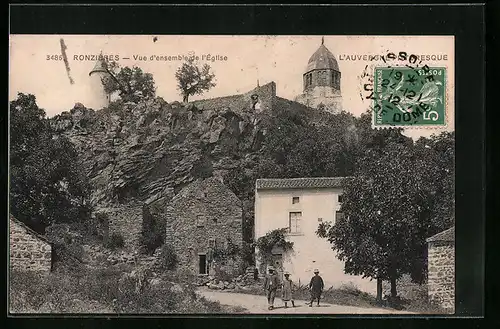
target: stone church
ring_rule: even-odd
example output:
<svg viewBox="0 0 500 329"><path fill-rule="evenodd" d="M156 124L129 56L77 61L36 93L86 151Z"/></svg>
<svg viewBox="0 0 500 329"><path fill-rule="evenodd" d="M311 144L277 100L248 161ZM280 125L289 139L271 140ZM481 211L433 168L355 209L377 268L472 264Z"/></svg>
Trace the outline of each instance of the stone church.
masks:
<svg viewBox="0 0 500 329"><path fill-rule="evenodd" d="M322 42L320 46L309 59L303 78L303 93L295 98L295 101L305 105L309 107L323 109L331 113L336 114L342 110L341 83L341 73L336 58L324 44L324 38L322 38Z"/></svg>

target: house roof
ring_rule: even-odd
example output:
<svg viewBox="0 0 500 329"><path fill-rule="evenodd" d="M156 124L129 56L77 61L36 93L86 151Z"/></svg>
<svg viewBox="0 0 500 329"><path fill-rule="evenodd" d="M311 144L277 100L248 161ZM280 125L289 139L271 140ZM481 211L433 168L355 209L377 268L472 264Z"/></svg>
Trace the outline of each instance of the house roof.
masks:
<svg viewBox="0 0 500 329"><path fill-rule="evenodd" d="M312 177L308 178L296 178L274 179L256 179L256 189L260 190L265 189L290 189L313 188L338 188L342 187L342 183L349 177Z"/></svg>
<svg viewBox="0 0 500 329"><path fill-rule="evenodd" d="M425 241L430 242L437 242L435 241L450 242L455 241L455 228L454 226L450 228L433 236L430 237Z"/></svg>
<svg viewBox="0 0 500 329"><path fill-rule="evenodd" d="M10 219L14 222L22 227L27 230L27 232L35 236L39 239L49 244L51 244L53 243L44 236L40 234L35 231L19 220L15 218L11 213L10 215Z"/></svg>

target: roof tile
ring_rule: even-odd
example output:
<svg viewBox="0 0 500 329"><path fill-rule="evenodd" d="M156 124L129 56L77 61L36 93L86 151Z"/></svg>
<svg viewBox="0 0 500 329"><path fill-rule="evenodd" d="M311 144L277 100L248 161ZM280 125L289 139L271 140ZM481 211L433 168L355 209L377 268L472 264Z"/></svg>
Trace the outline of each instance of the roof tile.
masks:
<svg viewBox="0 0 500 329"><path fill-rule="evenodd" d="M256 179L256 189L260 190L265 189L283 189L306 188L338 188L342 187L342 183L350 177L312 177L308 178L296 178L274 179Z"/></svg>

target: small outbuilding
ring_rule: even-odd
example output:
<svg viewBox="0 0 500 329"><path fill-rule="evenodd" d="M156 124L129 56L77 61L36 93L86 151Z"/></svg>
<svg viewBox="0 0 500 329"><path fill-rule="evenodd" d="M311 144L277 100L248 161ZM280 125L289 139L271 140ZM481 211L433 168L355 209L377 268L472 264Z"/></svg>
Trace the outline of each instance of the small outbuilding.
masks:
<svg viewBox="0 0 500 329"><path fill-rule="evenodd" d="M429 300L439 305L453 314L455 307L455 227L450 228L427 239L428 249L428 292Z"/></svg>
<svg viewBox="0 0 500 329"><path fill-rule="evenodd" d="M9 265L11 270L26 271L30 271L48 274L52 268L52 243L43 236L39 234L17 219L14 216L10 215L9 226Z"/></svg>

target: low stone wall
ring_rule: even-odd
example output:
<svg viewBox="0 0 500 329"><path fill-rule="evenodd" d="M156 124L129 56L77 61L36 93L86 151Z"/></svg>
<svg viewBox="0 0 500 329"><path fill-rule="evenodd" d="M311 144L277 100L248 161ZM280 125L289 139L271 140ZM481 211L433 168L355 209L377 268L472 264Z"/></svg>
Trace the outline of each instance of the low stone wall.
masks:
<svg viewBox="0 0 500 329"><path fill-rule="evenodd" d="M10 270L33 271L43 273L49 273L51 270L51 261L52 247L49 242L38 235L36 233L20 222L11 217L9 224L9 232L10 242L9 246L10 256Z"/></svg>
<svg viewBox="0 0 500 329"><path fill-rule="evenodd" d="M429 300L439 305L450 312L454 312L455 296L455 254L454 241L436 241L428 243L428 290Z"/></svg>

